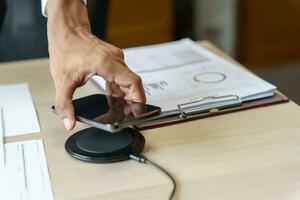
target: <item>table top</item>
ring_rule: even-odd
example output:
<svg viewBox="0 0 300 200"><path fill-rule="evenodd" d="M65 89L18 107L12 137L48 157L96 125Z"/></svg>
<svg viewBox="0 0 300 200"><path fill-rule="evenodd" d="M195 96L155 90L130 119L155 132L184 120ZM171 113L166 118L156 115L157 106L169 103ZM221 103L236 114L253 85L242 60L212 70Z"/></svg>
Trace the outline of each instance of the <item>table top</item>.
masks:
<svg viewBox="0 0 300 200"><path fill-rule="evenodd" d="M155 129L141 131L146 139L146 146L143 154L150 159L164 167L176 178L178 185L176 199L235 200L266 200L271 199L286 200L300 199L300 107L292 101L287 103L222 115ZM154 169L131 160L112 164L94 164L82 162L72 158L64 151L64 143L71 133L67 133L58 117L52 114L50 107L54 101L54 89L49 70L49 59L38 59L25 61L5 63L0 64L0 84L5 84L25 82L29 83L41 128L41 133L5 138L5 142L18 141L28 139L43 139L53 192L55 199L129 199L166 199L171 189L171 184L167 178ZM90 83L76 91L75 98L97 92L96 88ZM208 42L203 42L202 45L217 53L230 59ZM78 123L73 133L87 126Z"/></svg>

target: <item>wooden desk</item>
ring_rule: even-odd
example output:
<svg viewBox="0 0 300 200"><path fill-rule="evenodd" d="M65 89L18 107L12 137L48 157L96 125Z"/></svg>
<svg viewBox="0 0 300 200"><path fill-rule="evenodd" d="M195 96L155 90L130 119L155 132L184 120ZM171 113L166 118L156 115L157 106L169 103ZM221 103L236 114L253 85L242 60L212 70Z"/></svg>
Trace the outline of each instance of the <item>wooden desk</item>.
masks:
<svg viewBox="0 0 300 200"><path fill-rule="evenodd" d="M160 164L168 170L176 177L179 186L177 199L230 200L266 200L270 199L287 200L300 199L300 107L292 102L283 104L224 115L141 132L146 136L146 146L144 153L147 157ZM131 161L112 164L93 164L77 161L68 156L64 149L64 143L70 134L65 131L60 120L50 112L50 108L54 99L54 90L49 71L49 64L47 59L20 62L6 63L0 65L0 84L23 82L29 83L41 126L41 133L31 135L6 138L6 142L28 139L43 138L54 195L56 200L65 199L122 199L131 200L152 199L167 199L170 189L170 183L163 175L148 166ZM88 85L76 92L76 97L89 94L96 91L92 85ZM217 52L221 53L208 43L202 43ZM76 130L83 128L83 124L78 124Z"/></svg>

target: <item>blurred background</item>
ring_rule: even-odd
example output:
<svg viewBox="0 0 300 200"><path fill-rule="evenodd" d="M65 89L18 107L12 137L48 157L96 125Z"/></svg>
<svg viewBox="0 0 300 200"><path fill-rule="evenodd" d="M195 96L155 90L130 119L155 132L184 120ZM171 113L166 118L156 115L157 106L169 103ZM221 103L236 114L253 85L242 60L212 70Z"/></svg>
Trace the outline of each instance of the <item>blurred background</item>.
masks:
<svg viewBox="0 0 300 200"><path fill-rule="evenodd" d="M249 68L249 69L265 79L278 86L281 91L300 104L300 23L300 0L274 0L270 1L252 0L100 0L88 0L88 7L93 33L99 37L122 48L165 42L187 37L197 40L208 40ZM0 0L0 24L3 17L3 23L0 33L0 62L43 57L47 57L46 19L41 16L40 0Z"/></svg>

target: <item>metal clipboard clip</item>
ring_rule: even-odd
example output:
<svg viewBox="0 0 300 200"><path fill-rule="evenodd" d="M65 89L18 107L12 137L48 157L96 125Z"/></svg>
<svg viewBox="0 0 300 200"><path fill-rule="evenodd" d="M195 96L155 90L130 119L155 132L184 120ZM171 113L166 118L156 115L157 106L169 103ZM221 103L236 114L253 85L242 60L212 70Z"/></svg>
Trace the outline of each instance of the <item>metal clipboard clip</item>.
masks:
<svg viewBox="0 0 300 200"><path fill-rule="evenodd" d="M219 112L222 110L228 109L240 106L242 105L242 101L240 97L237 95L226 95L224 96L210 96L202 97L196 100L187 103L179 104L177 106L179 110L179 116L181 119L185 119L191 117L198 117L198 116L210 114Z"/></svg>

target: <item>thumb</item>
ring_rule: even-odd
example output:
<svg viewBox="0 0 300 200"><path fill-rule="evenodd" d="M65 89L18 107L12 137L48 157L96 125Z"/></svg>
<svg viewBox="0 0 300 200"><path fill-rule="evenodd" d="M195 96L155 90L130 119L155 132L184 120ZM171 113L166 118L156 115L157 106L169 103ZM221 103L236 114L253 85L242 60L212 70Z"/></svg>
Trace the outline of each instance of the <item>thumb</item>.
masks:
<svg viewBox="0 0 300 200"><path fill-rule="evenodd" d="M64 86L58 86L56 89L56 109L65 126L66 130L70 131L71 130L75 127L75 122L76 124L74 109L72 102L72 98L74 93L74 88L63 85Z"/></svg>

